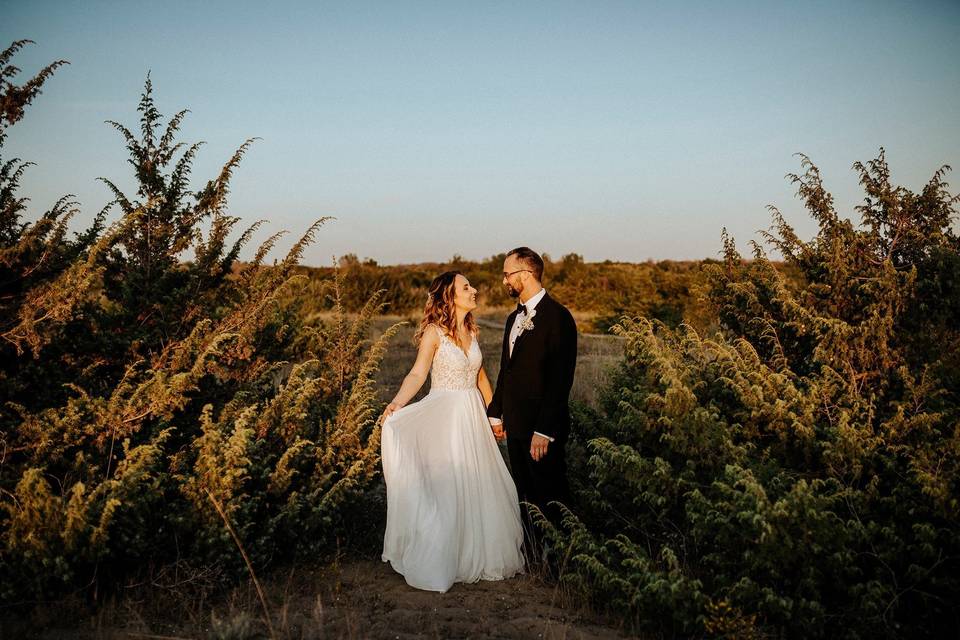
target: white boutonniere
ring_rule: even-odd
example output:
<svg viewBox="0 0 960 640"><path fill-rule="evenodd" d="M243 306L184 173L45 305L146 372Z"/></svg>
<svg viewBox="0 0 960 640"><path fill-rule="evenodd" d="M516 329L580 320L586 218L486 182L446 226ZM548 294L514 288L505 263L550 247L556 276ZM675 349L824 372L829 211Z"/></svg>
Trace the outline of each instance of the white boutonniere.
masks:
<svg viewBox="0 0 960 640"><path fill-rule="evenodd" d="M518 328L518 332L517 337L518 337L525 331L529 330L533 330L535 326L533 319L536 314L536 309L534 309L523 320Z"/></svg>

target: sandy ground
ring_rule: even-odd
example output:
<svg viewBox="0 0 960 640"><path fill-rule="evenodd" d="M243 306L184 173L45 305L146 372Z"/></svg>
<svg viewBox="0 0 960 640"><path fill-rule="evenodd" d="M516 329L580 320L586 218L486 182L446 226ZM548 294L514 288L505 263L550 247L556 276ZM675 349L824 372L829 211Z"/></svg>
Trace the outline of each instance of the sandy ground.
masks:
<svg viewBox="0 0 960 640"><path fill-rule="evenodd" d="M413 589L385 563L366 561L341 567L339 583L323 613L327 620L324 631L333 633L332 637L415 638L541 638L545 639L620 638L625 636L608 627L596 616L569 607L562 592L531 575L498 582L481 581L475 584L457 584L446 593L440 594ZM311 604L304 600L303 607Z"/></svg>
<svg viewBox="0 0 960 640"><path fill-rule="evenodd" d="M270 608L270 628L252 580L223 597L203 601L184 595L156 599L130 598L101 607L94 613L83 614L64 605L33 614L30 620L2 620L0 638L137 639L170 640L190 638L217 638L239 640L257 638L337 639L346 638L465 638L548 639L627 638L615 623L573 604L563 591L530 574L503 581L455 585L445 594L414 590L385 563L368 558L315 568L297 567L261 582Z"/></svg>

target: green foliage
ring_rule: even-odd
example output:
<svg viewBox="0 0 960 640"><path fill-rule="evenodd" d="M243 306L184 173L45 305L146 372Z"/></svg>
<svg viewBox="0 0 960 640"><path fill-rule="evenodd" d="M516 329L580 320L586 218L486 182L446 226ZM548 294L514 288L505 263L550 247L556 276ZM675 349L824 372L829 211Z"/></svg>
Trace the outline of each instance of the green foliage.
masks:
<svg viewBox="0 0 960 640"><path fill-rule="evenodd" d="M725 261L705 267L706 292L724 330L707 339L687 325L674 329L644 317L625 318L615 330L627 339L626 357L598 412L580 408L570 453L579 460L580 511L547 532L569 565L565 580L638 626L671 635L822 637L939 637L958 626L952 603L960 600L960 406L957 383L960 242L951 228L957 199L948 193L941 169L918 195L892 184L882 150L876 161L855 165L867 194L860 227L838 216L814 166L803 157L804 175L791 177L820 231L810 242L801 241L777 210L768 240L782 253L795 277L791 282L756 245L752 261L744 261L725 235Z"/></svg>
<svg viewBox="0 0 960 640"><path fill-rule="evenodd" d="M15 602L85 587L91 595L115 588L122 579L179 561L215 567L226 576L247 571L236 545L216 507L220 507L255 567L328 550L350 525L343 514L370 485L378 470L379 429L373 424L377 402L371 381L393 329L372 345L366 340L370 320L382 307L375 297L356 315L339 305L345 280L339 275L331 280L335 311L333 322L305 322L296 302L307 280L297 273L299 257L325 219L318 220L279 263L267 268L261 263L279 235L262 244L254 261L237 269L237 255L258 225L229 240L238 219L225 213L230 180L250 141L243 144L216 177L195 193L189 189L190 164L200 145L185 146L174 139L186 112L181 111L162 127L149 76L139 105L140 133L111 122L125 139L137 185L135 197L124 194L109 180L120 219L105 229L106 207L92 228L71 241L66 238L67 199L31 226L18 223L26 201L15 194L24 165L6 163L2 183L3 352L0 380L4 401L0 416L0 601ZM52 68L21 88L5 83L3 97L4 127L13 124ZM4 79L16 74L7 61L22 43L16 43L1 56Z"/></svg>

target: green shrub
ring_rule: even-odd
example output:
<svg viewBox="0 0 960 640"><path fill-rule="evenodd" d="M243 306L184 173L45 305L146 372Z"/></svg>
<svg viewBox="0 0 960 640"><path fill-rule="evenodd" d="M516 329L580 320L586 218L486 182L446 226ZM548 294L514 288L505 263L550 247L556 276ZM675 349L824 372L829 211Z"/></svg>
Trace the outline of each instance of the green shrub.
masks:
<svg viewBox="0 0 960 640"><path fill-rule="evenodd" d="M776 210L774 231L766 236L799 276L794 287L756 245L752 261L744 261L726 237L724 263L705 266L708 300L716 310L724 330L706 339L688 326L673 329L644 317L625 318L615 331L627 339L625 363L605 394L601 412L579 411L570 453L580 462L579 509L548 533L569 564L564 579L635 625L667 634L734 636L768 633L788 637L939 637L959 626L953 603L960 600L960 520L960 415L956 383L960 332L960 244L951 227L957 200L948 193L941 169L919 195L891 185L883 151L874 162L855 165L867 194L860 227L838 216L814 166L804 157L805 175L792 177L820 232L809 242L801 241Z"/></svg>
<svg viewBox="0 0 960 640"><path fill-rule="evenodd" d="M190 164L199 147L175 142L183 110L162 127L149 76L139 105L140 133L114 122L126 142L138 189L130 197L108 180L121 215L108 229L104 225L109 206L86 233L67 241L62 205L32 224L19 223L24 200L15 195L23 164L3 163L0 219L3 278L1 387L5 400L0 417L0 600L12 603L84 588L91 596L117 587L124 580L173 563L209 566L228 577L247 570L228 528L228 522L255 567L328 550L352 525L343 516L378 473L379 443L372 378L391 330L373 345L367 341L369 320L381 307L375 295L358 314L348 316L342 305L344 280L336 275L325 284L335 312L329 323L306 322L295 300L306 279L296 273L298 258L324 220L317 221L279 263L267 268L261 263L279 235L262 244L252 262L237 269L237 255L260 223L228 242L238 219L225 213L231 176L251 141L244 143L213 180L196 192L189 190ZM24 113L14 105L30 101L56 64L22 87L3 84L3 131ZM4 80L18 72L8 62L24 42L17 42L0 56Z"/></svg>

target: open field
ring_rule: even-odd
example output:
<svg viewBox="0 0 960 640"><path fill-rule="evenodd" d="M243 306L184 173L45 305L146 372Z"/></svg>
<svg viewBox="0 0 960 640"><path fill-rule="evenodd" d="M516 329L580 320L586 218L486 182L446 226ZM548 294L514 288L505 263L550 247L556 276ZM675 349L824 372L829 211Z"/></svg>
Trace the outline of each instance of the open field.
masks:
<svg viewBox="0 0 960 640"><path fill-rule="evenodd" d="M598 390L604 387L612 369L623 355L623 340L617 336L581 333L578 340L578 360L571 400L595 404ZM385 403L390 401L415 360L416 348L412 341L419 318L395 316L381 316L374 322L373 337L378 337L389 327L398 322L406 322L391 342L383 361L377 378L379 397ZM499 370L504 323L509 312L508 308L483 312L478 318L481 327L480 344L485 369L493 385ZM421 398L429 392L429 381L413 400Z"/></svg>

